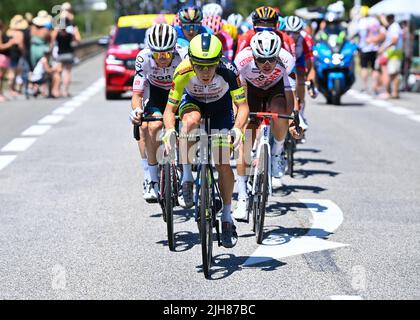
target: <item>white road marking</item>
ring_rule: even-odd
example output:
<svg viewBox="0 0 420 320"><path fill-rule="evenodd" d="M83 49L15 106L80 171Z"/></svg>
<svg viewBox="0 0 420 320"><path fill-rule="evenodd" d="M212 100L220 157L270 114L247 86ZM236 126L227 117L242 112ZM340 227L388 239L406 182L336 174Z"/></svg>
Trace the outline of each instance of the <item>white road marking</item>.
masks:
<svg viewBox="0 0 420 320"><path fill-rule="evenodd" d="M296 255L348 246L347 244L340 243L324 240L323 238L327 237L337 229L343 221L343 214L340 208L333 202L329 200L310 199L300 200L311 212L313 216L313 223L309 231L301 237L295 237L285 234L278 234L273 233L269 235L251 256L245 261L244 266L247 266L267 261Z"/></svg>
<svg viewBox="0 0 420 320"><path fill-rule="evenodd" d="M7 167L9 164L15 160L17 156L15 155L0 155L0 171Z"/></svg>
<svg viewBox="0 0 420 320"><path fill-rule="evenodd" d="M50 125L33 125L24 131L21 135L24 136L40 136L46 133L52 126Z"/></svg>
<svg viewBox="0 0 420 320"><path fill-rule="evenodd" d="M400 115L409 115L414 114L414 112L405 108L396 106L391 107L387 108L387 110L393 113Z"/></svg>
<svg viewBox="0 0 420 320"><path fill-rule="evenodd" d="M391 107L392 107L392 104L386 101L380 100L372 100L370 103L375 106L380 107L386 108Z"/></svg>
<svg viewBox="0 0 420 320"><path fill-rule="evenodd" d="M420 122L420 115L409 115L408 118L415 121Z"/></svg>
<svg viewBox="0 0 420 320"><path fill-rule="evenodd" d="M364 299L360 296L341 295L332 295L334 296L330 296L331 300L362 300Z"/></svg>
<svg viewBox="0 0 420 320"><path fill-rule="evenodd" d="M82 102L78 101L74 101L72 100L70 101L69 101L63 104L62 107L78 107L82 105Z"/></svg>
<svg viewBox="0 0 420 320"><path fill-rule="evenodd" d="M21 152L27 150L36 140L36 138L15 138L0 150L3 152Z"/></svg>
<svg viewBox="0 0 420 320"><path fill-rule="evenodd" d="M64 107L60 107L54 110L53 113L55 115L68 115L72 113L75 109L71 107L66 107L62 106Z"/></svg>
<svg viewBox="0 0 420 320"><path fill-rule="evenodd" d="M64 116L60 115L48 115L46 116L37 122L40 124L56 124L60 122L64 119Z"/></svg>
<svg viewBox="0 0 420 320"><path fill-rule="evenodd" d="M373 99L370 95L361 93L357 93L353 95L358 99L363 100L367 102L367 101L371 101Z"/></svg>
<svg viewBox="0 0 420 320"><path fill-rule="evenodd" d="M89 100L91 98L86 96L80 96L80 95L75 97L71 100L83 103Z"/></svg>

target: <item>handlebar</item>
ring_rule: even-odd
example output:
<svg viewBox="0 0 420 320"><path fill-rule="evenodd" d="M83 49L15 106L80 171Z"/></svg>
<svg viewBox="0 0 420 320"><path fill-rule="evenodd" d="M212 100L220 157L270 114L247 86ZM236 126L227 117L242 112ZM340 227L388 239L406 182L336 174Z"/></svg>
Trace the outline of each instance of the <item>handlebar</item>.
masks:
<svg viewBox="0 0 420 320"><path fill-rule="evenodd" d="M292 116L277 113L259 112L250 112L249 114L249 118L261 118L280 119L287 119L292 120L295 118Z"/></svg>

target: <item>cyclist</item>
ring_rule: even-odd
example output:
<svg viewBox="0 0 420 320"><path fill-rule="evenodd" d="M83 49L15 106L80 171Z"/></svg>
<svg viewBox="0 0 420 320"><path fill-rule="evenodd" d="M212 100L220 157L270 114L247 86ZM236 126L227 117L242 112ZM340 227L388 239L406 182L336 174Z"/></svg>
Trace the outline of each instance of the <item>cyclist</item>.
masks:
<svg viewBox="0 0 420 320"><path fill-rule="evenodd" d="M184 7L179 10L178 15L179 25L175 26L178 36L178 44L188 47L190 41L198 34L204 33L206 32L211 34L212 30L209 28L202 25L203 15L201 9L197 6L190 6L188 7Z"/></svg>
<svg viewBox="0 0 420 320"><path fill-rule="evenodd" d="M275 31L281 40L282 47L294 56L295 54L294 41L285 33L277 29L278 21L278 15L274 8L265 6L259 7L251 14L253 25L253 29L246 32L238 37L238 42L235 56L246 47L249 46L251 39L255 34L256 32L265 30L270 31Z"/></svg>
<svg viewBox="0 0 420 320"><path fill-rule="evenodd" d="M238 34L238 29L233 25L229 23L225 23L222 27L223 31L227 33L233 40L233 41L232 56L235 51L236 53L236 49Z"/></svg>
<svg viewBox="0 0 420 320"><path fill-rule="evenodd" d="M233 46L234 44L233 39L227 32L222 29L222 21L221 16L220 16L214 15L216 16L208 16L203 19L203 25L208 27L212 30L214 35L218 37L222 44L223 51L222 52L225 57L230 60L232 60L234 51L233 50Z"/></svg>
<svg viewBox="0 0 420 320"><path fill-rule="evenodd" d="M312 40L308 34L303 32L304 22L300 17L294 16L288 16L284 18L284 31L293 39L295 43L296 65L295 64L297 79L296 83L297 85L296 92L300 102L299 106L301 125L303 129L307 130L308 126L305 117L304 119L305 101L305 82L313 83L315 75L313 68L313 59Z"/></svg>
<svg viewBox="0 0 420 320"><path fill-rule="evenodd" d="M294 67L295 61L292 55L281 47L281 39L277 34L271 31L263 31L257 33L251 40L251 46L246 48L239 53L234 62L238 67L241 82L246 90L249 107L251 112L269 112L285 114L291 114L294 107L294 97L288 75ZM284 174L287 164L283 152L285 139L289 125L288 120L278 119L273 119L273 135L274 141L271 152L271 158L272 176L278 178ZM242 219L246 218L247 199L246 184L247 179L246 170L245 155L251 154L252 143L248 143L240 149L240 160L237 166L238 174L237 184L238 194L238 200L237 207L233 214L236 219ZM255 138L255 131L259 125L255 122L251 122L248 127L252 132L253 141ZM291 133L296 139L300 138L291 122ZM264 99L268 102L266 111L262 109Z"/></svg>
<svg viewBox="0 0 420 320"><path fill-rule="evenodd" d="M172 26L165 24L156 24L147 31L146 38L147 47L138 54L136 60L136 73L133 84L133 93L131 105L132 109L130 113L130 118L133 124L138 124L142 113L154 116L162 116L172 82L172 76L176 67L187 54L187 50L177 45L177 35L175 30ZM162 122L146 122L142 124L139 145L142 165L144 173L143 194L144 199L149 202L155 202L158 198L158 163L156 158L156 154L159 144L156 137L162 126ZM144 105L143 101L149 95L148 102Z"/></svg>
<svg viewBox="0 0 420 320"><path fill-rule="evenodd" d="M244 89L241 85L235 65L222 57L222 44L216 36L204 33L195 37L191 42L189 48L189 59L184 60L177 68L174 75L172 88L170 92L164 115L165 134L163 138L166 148L170 148L169 144L170 136L174 133L175 117L178 108L182 123L182 133L188 133L199 127L202 115L210 116L211 130L229 130L234 137L234 147L238 146L243 135L241 130L246 124L249 112L249 108L245 96ZM237 244L237 234L231 214L231 203L234 184L234 174L230 165L230 148L222 147L216 151L225 161L215 160L216 169L219 173L219 186L223 203L223 207L221 219L222 223L222 244L229 249ZM180 152L181 161L183 165L182 192L186 203L193 205L193 180L191 167L189 159L185 159L187 152ZM233 112L232 101L238 109L235 121ZM181 149L189 150L182 139L179 144Z"/></svg>

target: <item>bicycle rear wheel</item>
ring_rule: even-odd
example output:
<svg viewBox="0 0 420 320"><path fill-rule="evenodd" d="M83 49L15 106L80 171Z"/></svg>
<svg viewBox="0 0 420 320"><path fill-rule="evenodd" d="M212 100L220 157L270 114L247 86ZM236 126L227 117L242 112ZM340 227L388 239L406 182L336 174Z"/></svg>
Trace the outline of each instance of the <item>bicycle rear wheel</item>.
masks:
<svg viewBox="0 0 420 320"><path fill-rule="evenodd" d="M173 225L173 207L174 203L173 198L173 191L172 184L174 180L174 174L175 176L174 167L170 162L164 164L164 179L165 183L164 194L164 203L165 213L167 228L167 232L168 244L170 251L175 251L175 243Z"/></svg>
<svg viewBox="0 0 420 320"><path fill-rule="evenodd" d="M268 151L268 146L264 144L258 163L258 173L256 187L256 194L257 200L254 205L254 219L256 236L256 240L258 244L262 243L264 227L265 214L266 204L268 196L268 164L269 160Z"/></svg>
<svg viewBox="0 0 420 320"><path fill-rule="evenodd" d="M200 204L200 236L202 253L203 267L204 274L207 279L210 275L210 270L212 262L212 257L213 235L212 231L213 225L211 207L211 200L210 190L212 190L211 182L211 176L209 172L209 168L207 164L202 164L200 174L200 198L199 196Z"/></svg>

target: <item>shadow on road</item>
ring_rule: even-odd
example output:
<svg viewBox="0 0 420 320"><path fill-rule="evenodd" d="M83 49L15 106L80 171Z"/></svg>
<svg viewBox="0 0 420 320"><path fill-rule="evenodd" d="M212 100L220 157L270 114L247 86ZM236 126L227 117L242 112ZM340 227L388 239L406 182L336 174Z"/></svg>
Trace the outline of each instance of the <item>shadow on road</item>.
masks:
<svg viewBox="0 0 420 320"><path fill-rule="evenodd" d="M334 161L323 159L318 159L300 158L295 158L294 160L300 165L302 166L307 164L310 163L316 163L330 165L335 163Z"/></svg>
<svg viewBox="0 0 420 320"><path fill-rule="evenodd" d="M281 187L273 189L274 197L278 196L285 196L289 195L294 192L304 191L305 192L311 192L315 194L318 194L327 190L327 189L321 187L315 186L295 185L287 185L285 184Z"/></svg>
<svg viewBox="0 0 420 320"><path fill-rule="evenodd" d="M236 256L232 254L219 254L214 257L214 262L212 266L211 271L210 280L221 280L226 278L232 275L233 273L247 269L258 269L262 271L274 271L283 266L287 264L286 263L275 260L266 261L252 266L243 266L243 265L249 257L247 256ZM203 273L202 264L196 267L200 273Z"/></svg>
<svg viewBox="0 0 420 320"><path fill-rule="evenodd" d="M330 171L326 170L305 170L301 169L295 171L295 179L303 179L311 176L320 175L327 175L331 177L334 177L340 174L339 172Z"/></svg>

